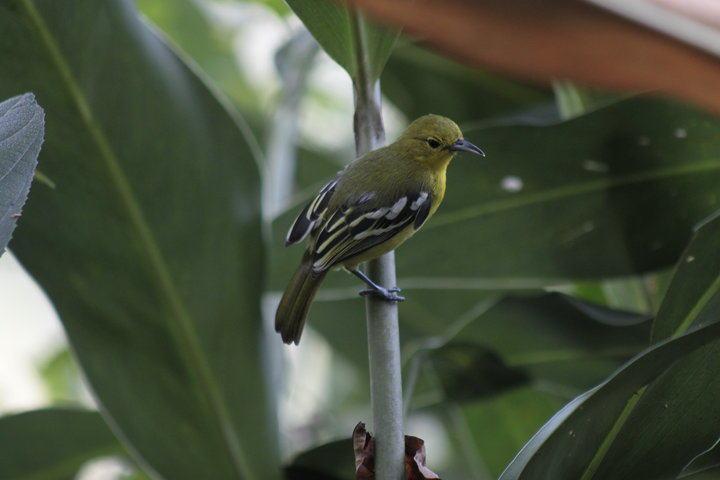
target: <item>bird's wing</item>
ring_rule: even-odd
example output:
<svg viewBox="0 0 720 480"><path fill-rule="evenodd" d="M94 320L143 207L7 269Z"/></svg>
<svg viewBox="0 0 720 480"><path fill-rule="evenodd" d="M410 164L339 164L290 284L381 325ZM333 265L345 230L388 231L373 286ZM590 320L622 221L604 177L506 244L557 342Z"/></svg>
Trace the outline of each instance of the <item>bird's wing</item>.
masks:
<svg viewBox="0 0 720 480"><path fill-rule="evenodd" d="M323 271L389 240L411 223L417 231L428 217L432 202L431 194L425 190L399 196L385 205L373 204L370 209L367 204L372 197L371 193L366 194L355 204L338 209L324 221L318 233L312 250L313 258L313 270Z"/></svg>
<svg viewBox="0 0 720 480"><path fill-rule="evenodd" d="M321 219L327 208L336 186L338 179L336 178L323 186L315 198L305 206L291 226L286 237L285 244L287 246L298 243L305 239L312 230L317 221Z"/></svg>

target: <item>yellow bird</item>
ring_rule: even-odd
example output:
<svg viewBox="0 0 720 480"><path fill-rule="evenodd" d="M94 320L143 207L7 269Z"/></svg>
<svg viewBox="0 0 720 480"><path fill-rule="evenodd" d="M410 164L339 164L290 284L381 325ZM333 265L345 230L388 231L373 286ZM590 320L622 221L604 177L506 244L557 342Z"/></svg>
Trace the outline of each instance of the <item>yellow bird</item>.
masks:
<svg viewBox="0 0 720 480"><path fill-rule="evenodd" d="M442 202L446 187L446 169L456 153L462 151L484 156L481 149L464 139L461 130L452 120L438 115L425 115L414 121L394 143L368 153L352 162L333 179L323 186L315 198L305 206L293 223L286 237L286 246L298 243L310 236L309 244L301 263L285 291L276 312L275 327L285 343L299 342L312 300L327 272L334 267L343 267L358 277L369 287L360 295L376 295L388 301L403 301L398 288L387 288L376 284L358 269L359 264L380 256L396 248L415 233L434 213Z"/></svg>

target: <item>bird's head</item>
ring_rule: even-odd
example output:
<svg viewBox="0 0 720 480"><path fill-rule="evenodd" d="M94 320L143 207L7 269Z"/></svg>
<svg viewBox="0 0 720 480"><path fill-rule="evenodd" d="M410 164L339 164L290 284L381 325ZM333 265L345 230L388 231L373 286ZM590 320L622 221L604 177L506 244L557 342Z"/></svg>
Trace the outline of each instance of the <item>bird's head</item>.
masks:
<svg viewBox="0 0 720 480"><path fill-rule="evenodd" d="M478 147L463 138L462 132L455 122L443 116L429 114L420 117L410 124L398 139L396 143L415 159L434 168L445 167L457 152L466 152L481 156L485 156L484 152Z"/></svg>

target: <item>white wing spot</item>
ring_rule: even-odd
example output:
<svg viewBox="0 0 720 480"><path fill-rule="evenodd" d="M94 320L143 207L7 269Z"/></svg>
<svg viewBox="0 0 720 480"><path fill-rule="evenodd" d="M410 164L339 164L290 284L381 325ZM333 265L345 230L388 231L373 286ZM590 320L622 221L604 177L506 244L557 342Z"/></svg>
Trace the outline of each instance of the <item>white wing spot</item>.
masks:
<svg viewBox="0 0 720 480"><path fill-rule="evenodd" d="M338 235L342 233L344 229L342 229L333 234L328 238L317 248L316 253L320 254L336 239Z"/></svg>
<svg viewBox="0 0 720 480"><path fill-rule="evenodd" d="M345 217L342 217L327 229L328 233L332 232L333 231L343 223L345 222Z"/></svg>
<svg viewBox="0 0 720 480"><path fill-rule="evenodd" d="M427 192L421 192L419 197L411 204L410 208L413 212L414 211L418 210L422 204L426 201L428 196Z"/></svg>
<svg viewBox="0 0 720 480"><path fill-rule="evenodd" d="M685 128L679 127L674 132L674 136L679 139L683 139L687 138L687 132Z"/></svg>
<svg viewBox="0 0 720 480"><path fill-rule="evenodd" d="M382 207L378 209L371 213L367 214L367 218L372 219L378 219L382 217L388 212L389 208L387 207Z"/></svg>
<svg viewBox="0 0 720 480"><path fill-rule="evenodd" d="M366 230L355 235L354 238L356 240L361 240L368 237L382 234L386 232L394 229L404 225L401 223L398 224L394 224L389 226L385 228L370 230Z"/></svg>
<svg viewBox="0 0 720 480"><path fill-rule="evenodd" d="M387 220L392 220L396 218L400 213L403 209L407 203L407 197L402 197L394 204L390 211L386 216Z"/></svg>
<svg viewBox="0 0 720 480"><path fill-rule="evenodd" d="M375 192L366 192L361 195L357 201L357 204L360 205L370 200L375 196Z"/></svg>

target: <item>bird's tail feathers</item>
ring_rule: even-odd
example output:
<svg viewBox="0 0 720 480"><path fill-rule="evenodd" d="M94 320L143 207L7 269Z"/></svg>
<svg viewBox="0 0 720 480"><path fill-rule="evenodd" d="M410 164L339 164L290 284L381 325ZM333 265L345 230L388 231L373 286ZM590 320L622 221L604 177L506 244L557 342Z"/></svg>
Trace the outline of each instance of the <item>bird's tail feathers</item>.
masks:
<svg viewBox="0 0 720 480"><path fill-rule="evenodd" d="M298 269L293 276L282 297L277 310L275 320L275 330L279 333L286 344L294 343L298 345L310 306L321 283L326 273L325 271L317 272L312 269L312 257L306 253Z"/></svg>

